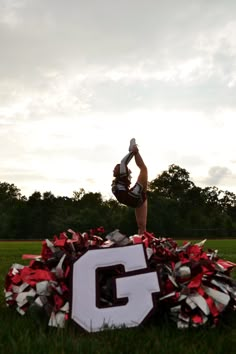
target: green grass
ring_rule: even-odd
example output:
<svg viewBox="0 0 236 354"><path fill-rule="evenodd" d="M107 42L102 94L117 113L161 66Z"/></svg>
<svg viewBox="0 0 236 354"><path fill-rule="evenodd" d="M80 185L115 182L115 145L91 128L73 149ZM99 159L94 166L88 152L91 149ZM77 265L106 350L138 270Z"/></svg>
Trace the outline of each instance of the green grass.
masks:
<svg viewBox="0 0 236 354"><path fill-rule="evenodd" d="M186 354L216 354L225 353L230 354L235 352L236 340L236 313L225 314L217 328L202 328L183 330L178 330L175 324L171 322L166 318L155 318L150 322L142 326L130 329L124 329L107 330L103 332L95 333L87 333L69 321L64 329L57 329L48 327L47 323L48 319L42 314L28 313L22 317L14 310L7 308L5 305L3 292L5 276L12 263L29 264L28 260L22 260L21 257L23 253L39 254L41 250L41 242L0 242L0 287L1 291L0 296L0 353L33 354L44 353L55 353L59 354L68 353L99 353L104 354L108 353L115 354L131 353ZM206 242L204 249L210 248L219 250L219 257L236 262L236 240L210 240Z"/></svg>

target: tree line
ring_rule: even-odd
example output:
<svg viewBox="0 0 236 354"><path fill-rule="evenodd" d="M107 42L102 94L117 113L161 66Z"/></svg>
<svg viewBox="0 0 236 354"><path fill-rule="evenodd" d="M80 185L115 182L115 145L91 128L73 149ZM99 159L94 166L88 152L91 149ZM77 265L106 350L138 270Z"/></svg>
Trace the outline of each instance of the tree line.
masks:
<svg viewBox="0 0 236 354"><path fill-rule="evenodd" d="M73 192L73 197L55 196L49 191L42 193L36 191L27 199L15 185L0 181L0 239L40 239L50 238L70 228L75 231L84 232L96 227L103 226L105 230L105 234L117 228L127 236L135 234L137 230L135 219L134 210L118 203L114 198L104 199L100 193L85 192L83 188ZM147 230L154 233L156 237L190 238L219 238L236 237L236 196L233 192L219 190L216 186L201 188L195 185L190 179L188 171L172 163L168 169L149 182L147 194L148 198L148 219Z"/></svg>

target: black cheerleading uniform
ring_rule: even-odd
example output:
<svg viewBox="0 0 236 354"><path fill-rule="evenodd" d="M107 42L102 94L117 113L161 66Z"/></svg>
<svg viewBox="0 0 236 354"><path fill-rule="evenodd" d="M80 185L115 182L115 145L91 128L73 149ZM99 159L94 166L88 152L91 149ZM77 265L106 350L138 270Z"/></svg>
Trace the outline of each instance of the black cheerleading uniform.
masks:
<svg viewBox="0 0 236 354"><path fill-rule="evenodd" d="M119 170L119 174L115 177L112 183L112 192L116 198L119 202L130 207L137 208L143 204L146 199L146 192L143 191L143 187L141 183L136 182L134 186L130 188L130 181L129 176L130 174L127 165L131 159L135 155L131 152L125 156L122 160L120 164Z"/></svg>

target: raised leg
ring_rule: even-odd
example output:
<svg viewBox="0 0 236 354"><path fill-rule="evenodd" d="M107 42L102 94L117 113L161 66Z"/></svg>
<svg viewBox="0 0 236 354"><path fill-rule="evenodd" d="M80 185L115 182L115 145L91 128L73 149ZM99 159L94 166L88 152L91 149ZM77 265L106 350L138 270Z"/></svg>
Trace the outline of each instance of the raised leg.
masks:
<svg viewBox="0 0 236 354"><path fill-rule="evenodd" d="M146 166L140 154L137 146L134 139L131 149L134 153L135 160L136 164L140 170L139 177L138 175L137 182L141 184L143 188L143 192L147 192L148 176L148 171ZM147 217L147 211L148 207L147 200L145 200L143 204L139 207L135 209L136 223L137 221L138 230L138 234L142 234L146 231Z"/></svg>
<svg viewBox="0 0 236 354"><path fill-rule="evenodd" d="M135 161L140 170L140 172L137 181L143 186L143 190L145 193L147 189L148 177L148 171L146 166L138 150L136 154L135 152Z"/></svg>

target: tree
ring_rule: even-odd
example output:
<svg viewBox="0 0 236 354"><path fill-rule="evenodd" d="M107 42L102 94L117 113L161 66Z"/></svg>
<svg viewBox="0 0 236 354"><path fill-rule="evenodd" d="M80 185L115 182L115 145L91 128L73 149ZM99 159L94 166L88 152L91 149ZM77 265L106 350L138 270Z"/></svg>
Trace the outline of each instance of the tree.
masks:
<svg viewBox="0 0 236 354"><path fill-rule="evenodd" d="M236 222L236 195L233 193L228 191L222 192L222 190L220 196L221 194L220 202L222 209L230 215Z"/></svg>
<svg viewBox="0 0 236 354"><path fill-rule="evenodd" d="M189 180L189 173L185 169L173 164L169 166L168 171L165 171L161 174L149 184L149 190L152 192L156 192L160 195L167 198L174 199L178 199L183 197L188 191L194 187L194 183Z"/></svg>
<svg viewBox="0 0 236 354"><path fill-rule="evenodd" d="M40 192L36 191L28 198L28 199L30 203L38 202L38 201L42 200L42 196Z"/></svg>
<svg viewBox="0 0 236 354"><path fill-rule="evenodd" d="M78 201L82 199L82 198L85 194L85 190L82 188L81 187L79 191L73 191L73 198L71 198L75 201Z"/></svg>
<svg viewBox="0 0 236 354"><path fill-rule="evenodd" d="M17 199L20 199L21 197L20 189L17 188L14 184L10 184L5 182L0 182L0 202L5 201Z"/></svg>

